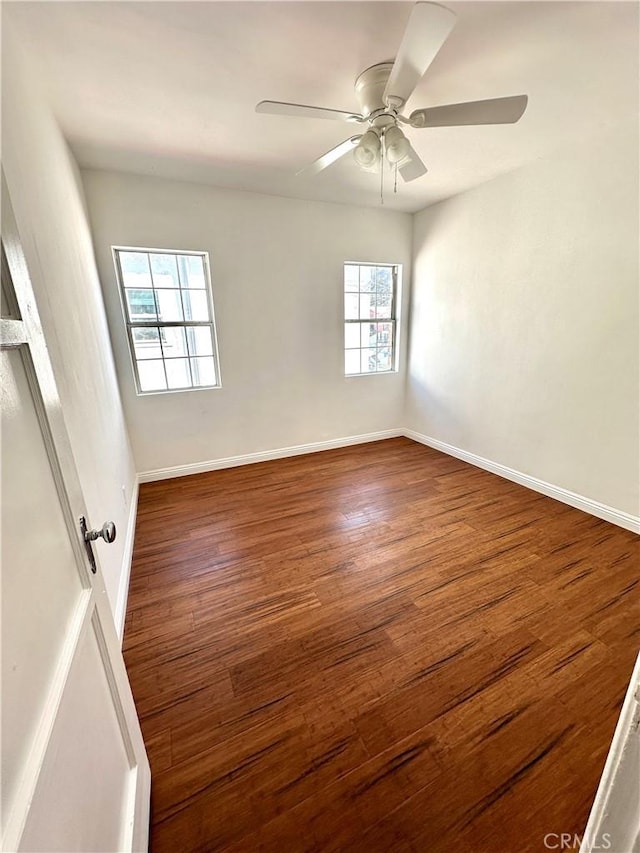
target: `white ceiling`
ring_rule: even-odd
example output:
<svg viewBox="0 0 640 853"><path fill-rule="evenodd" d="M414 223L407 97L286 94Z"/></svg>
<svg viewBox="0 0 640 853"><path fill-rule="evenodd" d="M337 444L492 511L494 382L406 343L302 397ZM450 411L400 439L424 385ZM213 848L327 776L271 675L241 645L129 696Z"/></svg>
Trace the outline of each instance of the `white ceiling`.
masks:
<svg viewBox="0 0 640 853"><path fill-rule="evenodd" d="M279 195L379 206L379 176L361 172L349 155L317 176L294 176L297 170L356 131L353 126L329 121L254 114L255 104L262 99L283 100L357 111L353 85L356 76L369 65L395 57L412 3L396 2L235 2L4 2L3 13L33 58L60 124L82 166L154 174ZM457 25L408 103L407 109L524 93L530 96L527 112L517 125L409 130L410 141L430 169L427 175L410 184L399 183L397 196L387 186L385 207L412 212L547 155L559 147L575 145L592 133L638 121L638 4L632 2L445 2L457 15Z"/></svg>

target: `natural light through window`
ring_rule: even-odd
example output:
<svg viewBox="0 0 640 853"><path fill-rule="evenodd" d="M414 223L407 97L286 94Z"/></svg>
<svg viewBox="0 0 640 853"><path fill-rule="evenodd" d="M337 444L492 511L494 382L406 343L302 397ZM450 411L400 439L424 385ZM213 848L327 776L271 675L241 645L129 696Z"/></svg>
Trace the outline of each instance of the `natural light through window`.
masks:
<svg viewBox="0 0 640 853"><path fill-rule="evenodd" d="M206 253L114 248L114 258L120 287L137 390L140 394L203 388L220 387L220 380L208 260Z"/></svg>
<svg viewBox="0 0 640 853"><path fill-rule="evenodd" d="M344 264L344 294L345 376L390 372L396 370L396 308L399 272L399 265L384 264L377 265L348 262Z"/></svg>

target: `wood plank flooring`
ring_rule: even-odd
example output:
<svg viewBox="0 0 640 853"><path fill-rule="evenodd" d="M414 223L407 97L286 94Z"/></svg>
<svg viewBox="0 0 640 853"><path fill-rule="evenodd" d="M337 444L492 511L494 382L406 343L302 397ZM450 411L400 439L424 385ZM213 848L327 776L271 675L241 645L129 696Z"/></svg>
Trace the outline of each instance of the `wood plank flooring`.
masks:
<svg viewBox="0 0 640 853"><path fill-rule="evenodd" d="M411 441L401 438L150 484L141 487L125 638L125 656L152 768L152 853L211 851L390 851L500 853L543 850L546 833L582 834L640 643L639 581L640 541L635 535Z"/></svg>

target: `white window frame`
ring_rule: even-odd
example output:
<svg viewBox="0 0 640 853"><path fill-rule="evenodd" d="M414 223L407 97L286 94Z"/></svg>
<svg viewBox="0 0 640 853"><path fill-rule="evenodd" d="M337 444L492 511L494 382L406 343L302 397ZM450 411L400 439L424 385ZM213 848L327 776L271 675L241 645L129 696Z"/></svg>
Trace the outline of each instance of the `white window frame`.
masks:
<svg viewBox="0 0 640 853"><path fill-rule="evenodd" d="M343 300L343 329L346 329L346 325L352 323L361 326L368 323L377 322L391 323L393 340L390 369L353 373L347 373L344 366L344 378L349 379L358 377L388 375L399 371L399 333L400 325L399 321L401 298L402 264L396 263L365 261L344 261L343 266L342 290ZM345 285L346 279L346 266L388 268L392 269L392 283L391 316L387 318L363 319L347 319L345 307L345 296L348 292ZM346 341L346 335L343 335L343 359L347 350ZM360 346L358 350L367 348Z"/></svg>
<svg viewBox="0 0 640 853"><path fill-rule="evenodd" d="M136 392L137 396L180 393L187 391L215 390L222 387L219 355L209 258L208 252L202 251L126 246L111 246L118 286ZM141 320L132 321L129 316L123 276L120 261L120 252L144 253L148 256L154 254L201 257L205 278L205 289L210 320L206 321L183 320L179 321L163 321L156 319L147 321ZM208 327L212 338L212 354L217 382L211 385L192 385L183 387L142 390L140 380L132 330L136 328L156 328L160 331L164 328L183 328L192 326ZM150 276L154 293L153 275L150 267ZM166 360L163 353L162 360L164 367Z"/></svg>

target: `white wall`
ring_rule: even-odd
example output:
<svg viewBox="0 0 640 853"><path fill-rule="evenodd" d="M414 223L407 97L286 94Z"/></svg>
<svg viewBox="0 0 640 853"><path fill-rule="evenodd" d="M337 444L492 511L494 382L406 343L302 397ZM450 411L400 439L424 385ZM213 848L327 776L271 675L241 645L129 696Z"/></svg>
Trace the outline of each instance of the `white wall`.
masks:
<svg viewBox="0 0 640 853"><path fill-rule="evenodd" d="M405 425L418 432L633 515L639 516L639 475L638 128L636 115L627 126L507 175L419 213L414 222L414 271Z"/></svg>
<svg viewBox="0 0 640 853"><path fill-rule="evenodd" d="M142 472L401 427L404 397L404 356L399 374L344 378L341 274L345 260L403 263L405 306L409 289L412 229L411 215L395 212L281 198L125 174L89 171L83 177L119 379L137 468ZM146 396L136 396L111 252L112 245L201 250L210 254L223 388Z"/></svg>
<svg viewBox="0 0 640 853"><path fill-rule="evenodd" d="M117 385L101 292L97 274L78 170L58 127L25 66L23 49L15 46L6 20L3 24L2 156L4 169L69 432L91 524L99 527L108 519L115 521L119 536L111 546L97 547L112 610L123 590L123 555L131 500L134 493L135 473ZM123 501L122 485L127 495Z"/></svg>

